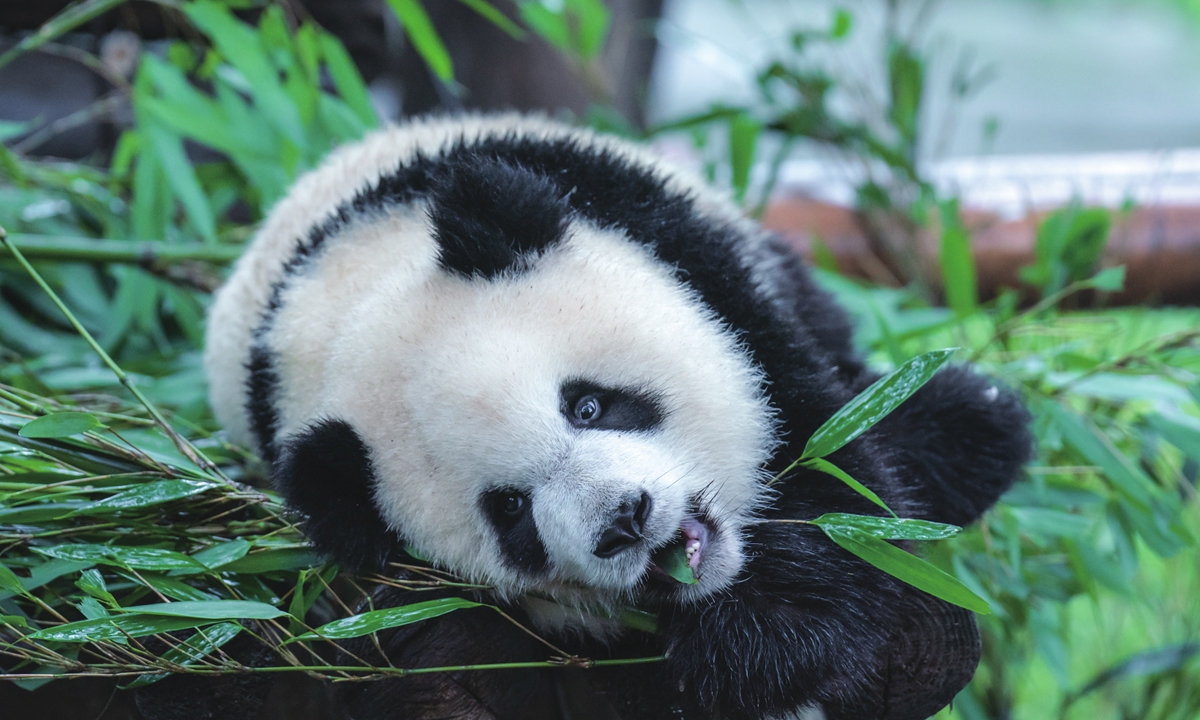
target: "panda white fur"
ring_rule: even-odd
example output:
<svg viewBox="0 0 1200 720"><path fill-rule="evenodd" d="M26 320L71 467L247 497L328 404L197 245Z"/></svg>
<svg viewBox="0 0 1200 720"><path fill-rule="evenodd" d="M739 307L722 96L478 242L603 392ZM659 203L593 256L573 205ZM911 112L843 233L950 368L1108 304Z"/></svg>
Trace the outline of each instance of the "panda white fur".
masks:
<svg viewBox="0 0 1200 720"><path fill-rule="evenodd" d="M214 302L209 318L206 359L213 407L232 439L256 446L317 547L350 567L377 568L401 546L492 590L487 597L529 617L539 631L574 640L593 657L667 653L665 665L613 669L602 689L619 717L768 718L819 705L829 718L920 718L944 706L970 677L979 653L972 617L871 569L806 526L767 522L834 511L874 513L877 509L827 476L800 471L772 490L764 482L796 457L810 433L874 377L853 353L846 319L794 258L721 196L636 145L540 119L507 115L427 119L380 131L333 154L278 203ZM834 458L902 514L964 524L975 518L1008 486L1028 455L1027 417L1015 397L962 367L946 370L885 422ZM464 675L453 689L437 680L403 678L355 696L356 717L517 717L533 692L515 693ZM462 651L484 662L522 653L508 626L461 611L426 624L435 641L398 630L386 644L391 659L418 665ZM604 618L634 601L659 608L660 636L640 636ZM698 583L671 582L651 561L656 550L684 543ZM378 602L405 603L427 598L394 593Z"/></svg>

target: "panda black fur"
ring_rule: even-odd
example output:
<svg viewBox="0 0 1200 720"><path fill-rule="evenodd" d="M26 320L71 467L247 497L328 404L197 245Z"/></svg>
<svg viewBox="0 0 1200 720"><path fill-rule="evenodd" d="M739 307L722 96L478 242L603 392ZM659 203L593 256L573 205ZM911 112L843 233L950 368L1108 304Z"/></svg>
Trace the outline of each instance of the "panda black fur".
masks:
<svg viewBox="0 0 1200 720"><path fill-rule="evenodd" d="M812 526L761 521L838 512L877 513L876 507L828 475L800 470L770 490L764 482L797 457L811 432L876 378L853 352L847 319L794 256L702 184L632 144L539 119L490 116L429 119L383 130L336 152L277 205L214 303L209 319L206 361L215 412L234 439L256 445L317 547L347 565L375 569L403 543L441 566L496 588L490 596L590 657L668 654L666 663L590 671L620 718L783 718L818 706L830 720L924 718L946 705L974 674L979 642L972 615L890 578L837 547ZM946 368L884 422L831 458L904 516L964 524L977 518L1010 484L1029 455L1028 416L1015 396L964 367ZM347 696L354 718L520 718L540 681L535 673L512 672L497 681L480 673L404 678L357 686ZM360 647L402 667L538 658L527 637L491 615L461 611L386 634L381 648ZM696 586L654 580L650 554L681 537L695 549ZM658 636L623 631L605 614L638 599L661 607ZM384 590L374 604L403 604L433 597Z"/></svg>

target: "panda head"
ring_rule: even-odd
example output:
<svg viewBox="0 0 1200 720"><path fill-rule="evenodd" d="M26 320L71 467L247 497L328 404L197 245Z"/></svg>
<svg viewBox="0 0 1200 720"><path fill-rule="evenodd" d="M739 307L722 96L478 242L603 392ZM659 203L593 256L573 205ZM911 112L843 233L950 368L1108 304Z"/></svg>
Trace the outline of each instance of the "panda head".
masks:
<svg viewBox="0 0 1200 720"><path fill-rule="evenodd" d="M666 264L619 226L604 227L570 210L562 196L533 173L501 163L477 162L447 171L429 199L356 219L286 291L270 337L275 347L302 342L320 312L302 312L305 303L369 264L371 281L359 283L334 321L336 341L319 349L325 359L304 410L281 433L275 479L291 504L309 516L309 531L320 548L351 564L376 564L396 536L418 555L504 593L586 593L602 602L620 602L648 589L688 602L729 586L743 566L742 535L764 497L763 468L775 445L775 422L764 396L764 378L737 337ZM671 551L685 553L698 583L671 582L654 560ZM300 352L278 353L278 373L291 377L287 362Z"/></svg>

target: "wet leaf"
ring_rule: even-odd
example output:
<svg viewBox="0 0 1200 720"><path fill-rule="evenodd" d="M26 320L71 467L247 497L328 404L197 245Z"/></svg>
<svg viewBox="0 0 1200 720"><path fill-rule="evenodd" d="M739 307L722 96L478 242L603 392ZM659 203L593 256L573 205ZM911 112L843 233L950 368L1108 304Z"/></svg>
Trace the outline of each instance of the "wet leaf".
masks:
<svg viewBox="0 0 1200 720"><path fill-rule="evenodd" d="M203 659L237 636L243 628L238 623L221 623L198 629L196 633L186 641L170 649L161 656L163 660L179 665L186 666ZM170 673L143 674L122 688L131 689L150 684L169 676Z"/></svg>
<svg viewBox="0 0 1200 720"><path fill-rule="evenodd" d="M805 467L832 475L895 517L896 513L887 506L878 495L836 466L821 458L814 458L803 463Z"/></svg>
<svg viewBox="0 0 1200 720"><path fill-rule="evenodd" d="M270 619L287 615L283 610L261 602L238 600L211 600L209 601L184 601L134 606L123 608L126 612L151 615L197 618L213 620L236 619Z"/></svg>
<svg viewBox="0 0 1200 720"><path fill-rule="evenodd" d="M131 548L89 544L64 544L48 548L32 548L34 552L54 558L112 565L137 569L164 571L182 569L205 569L191 557L171 550L152 548Z"/></svg>
<svg viewBox="0 0 1200 720"><path fill-rule="evenodd" d="M89 642L104 641L125 642L128 637L140 637L192 628L211 623L211 619L206 619L136 614L124 614L70 623L40 630L28 636L30 639L63 642Z"/></svg>
<svg viewBox="0 0 1200 720"><path fill-rule="evenodd" d="M73 511L69 515L94 514L147 507L193 496L214 487L213 483L185 480L165 480L146 484L139 487L119 493L103 500L87 504Z"/></svg>
<svg viewBox="0 0 1200 720"><path fill-rule="evenodd" d="M904 540L939 540L955 536L962 530L959 526L915 519L868 516L839 513L826 513L811 522L823 528L845 529L860 532L881 539Z"/></svg>
<svg viewBox="0 0 1200 720"><path fill-rule="evenodd" d="M192 555L194 559L210 569L215 569L227 565L244 557L252 547L251 543L243 539L239 539L208 547Z"/></svg>
<svg viewBox="0 0 1200 720"><path fill-rule="evenodd" d="M951 348L929 352L911 359L895 371L875 382L836 413L817 430L807 443L801 459L825 457L859 436L885 417L933 377L937 370L950 359L957 348Z"/></svg>
<svg viewBox="0 0 1200 720"><path fill-rule="evenodd" d="M450 597L391 608L367 612L349 617L326 624L313 631L296 637L289 641L328 639L342 639L356 637L437 617L459 609L478 607L492 607L461 598Z"/></svg>
<svg viewBox="0 0 1200 720"><path fill-rule="evenodd" d="M958 580L925 561L877 537L852 528L822 527L826 534L838 545L879 569L919 589L943 600L981 614L990 614L991 610L987 603Z"/></svg>

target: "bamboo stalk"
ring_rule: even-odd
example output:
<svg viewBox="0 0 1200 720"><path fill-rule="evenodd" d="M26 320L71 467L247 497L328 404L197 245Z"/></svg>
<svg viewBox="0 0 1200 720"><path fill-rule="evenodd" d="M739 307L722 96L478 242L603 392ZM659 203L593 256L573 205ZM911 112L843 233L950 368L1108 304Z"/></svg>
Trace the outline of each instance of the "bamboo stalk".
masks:
<svg viewBox="0 0 1200 720"><path fill-rule="evenodd" d="M201 261L221 265L230 264L242 254L243 247L234 245L216 245L196 243L171 244L159 241L103 240L82 237L54 236L12 233L8 236L11 241L18 243L25 257L32 260L48 260L94 262L110 262L145 265L186 261Z"/></svg>
<svg viewBox="0 0 1200 720"><path fill-rule="evenodd" d="M126 374L83 326L36 270L24 255L7 235L4 229L0 226L0 242L6 246L21 265L64 315L68 321L99 357L104 364L115 374L122 385L134 396L171 440L179 451L200 469L221 480L232 487L233 483L227 478L221 470L187 440L177 433L156 408L130 380Z"/></svg>

